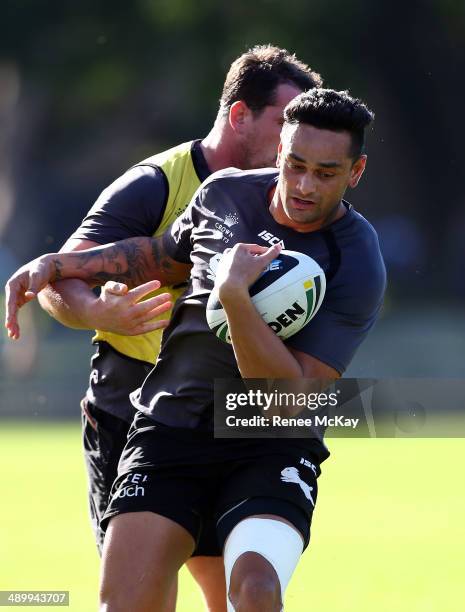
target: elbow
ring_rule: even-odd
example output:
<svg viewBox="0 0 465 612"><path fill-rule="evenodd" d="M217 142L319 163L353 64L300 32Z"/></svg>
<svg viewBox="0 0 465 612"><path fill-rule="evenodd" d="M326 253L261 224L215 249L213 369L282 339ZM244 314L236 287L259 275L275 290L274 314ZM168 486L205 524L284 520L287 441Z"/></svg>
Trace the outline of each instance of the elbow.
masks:
<svg viewBox="0 0 465 612"><path fill-rule="evenodd" d="M50 314L53 309L54 296L56 295L51 285L49 284L43 289L39 292L37 298L39 303L43 310Z"/></svg>
<svg viewBox="0 0 465 612"><path fill-rule="evenodd" d="M299 364L294 366L271 368L243 368L239 367L242 378L261 378L266 379L299 380L305 377L305 373Z"/></svg>
<svg viewBox="0 0 465 612"><path fill-rule="evenodd" d="M288 379L295 380L299 380L305 378L306 376L304 371L300 364L297 364L296 368L291 372L290 371L288 375L282 377Z"/></svg>

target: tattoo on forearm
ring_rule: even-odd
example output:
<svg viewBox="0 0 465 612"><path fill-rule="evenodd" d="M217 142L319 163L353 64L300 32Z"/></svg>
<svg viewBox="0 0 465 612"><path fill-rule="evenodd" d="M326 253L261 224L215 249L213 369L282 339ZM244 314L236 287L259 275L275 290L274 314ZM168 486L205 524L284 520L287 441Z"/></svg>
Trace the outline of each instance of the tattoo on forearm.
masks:
<svg viewBox="0 0 465 612"><path fill-rule="evenodd" d="M161 244L161 239L141 238L132 238L112 245L81 252L77 251L67 255L72 257L73 266L76 271L85 272L85 279L102 285L109 280L124 283L131 287L135 286L156 278L170 284L171 277L175 280L175 271L164 251ZM54 259L56 280L63 278L62 273L63 263L58 259ZM67 269L67 276L71 275Z"/></svg>
<svg viewBox="0 0 465 612"><path fill-rule="evenodd" d="M63 279L62 275L61 270L63 266L62 261L61 263L58 259L54 259L53 262L55 273L55 281L58 281Z"/></svg>
<svg viewBox="0 0 465 612"><path fill-rule="evenodd" d="M163 244L161 239L153 239L152 244L152 257L156 267L161 270L168 278L173 272L173 267L163 248Z"/></svg>

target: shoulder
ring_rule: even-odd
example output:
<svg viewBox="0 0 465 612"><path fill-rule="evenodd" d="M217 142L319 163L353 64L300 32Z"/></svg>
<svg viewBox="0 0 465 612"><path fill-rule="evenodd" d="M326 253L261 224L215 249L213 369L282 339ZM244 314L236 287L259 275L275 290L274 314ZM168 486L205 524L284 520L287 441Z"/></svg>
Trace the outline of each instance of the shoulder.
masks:
<svg viewBox="0 0 465 612"><path fill-rule="evenodd" d="M352 208L348 212L348 218L342 224L336 223L329 229L338 261L338 267L334 277L328 285L328 289L334 288L336 293L349 305L353 297L353 307L365 309L369 311L377 308L382 300L386 287L386 270L379 244L377 232L371 223L363 216Z"/></svg>
<svg viewBox="0 0 465 612"><path fill-rule="evenodd" d="M118 178L101 192L88 214L92 216L110 215L116 218L138 217L145 220L145 225L156 228L160 212L166 204L169 188L165 175L155 167L143 166L131 168Z"/></svg>
<svg viewBox="0 0 465 612"><path fill-rule="evenodd" d="M247 170L243 170L233 167L222 169L212 173L208 180L221 181L244 181L248 182L263 181L269 180L278 175L278 171L274 168L268 168Z"/></svg>
<svg viewBox="0 0 465 612"><path fill-rule="evenodd" d="M115 197L121 197L126 196L132 199L139 199L146 196L153 196L156 191L160 190L164 191L167 187L165 178L163 173L159 168L146 165L132 167L110 184L102 193L99 199L109 200Z"/></svg>
<svg viewBox="0 0 465 612"><path fill-rule="evenodd" d="M122 192L133 194L140 196L146 195L153 195L153 189L168 189L166 172L163 166L169 162L173 163L184 158L190 159L194 141L189 141L143 159L135 164L109 185L102 193L103 197L120 194Z"/></svg>
<svg viewBox="0 0 465 612"><path fill-rule="evenodd" d="M384 268L384 264L379 244L379 240L376 230L370 222L350 205L345 203L349 208L347 214L329 227L327 232L332 235L336 248L340 249L341 259L347 262L357 263L361 266L374 267L380 267Z"/></svg>
<svg viewBox="0 0 465 612"><path fill-rule="evenodd" d="M360 248L378 252L380 253L378 236L376 231L372 224L360 213L354 209L352 209L353 221L353 230L356 232L360 239Z"/></svg>
<svg viewBox="0 0 465 612"><path fill-rule="evenodd" d="M353 243L354 255L359 258L361 267L367 271L385 278L386 274L385 266L380 247L378 235L372 224L361 214L354 210L353 212L354 218L353 229L356 239Z"/></svg>
<svg viewBox="0 0 465 612"><path fill-rule="evenodd" d="M263 185L268 183L275 178L278 174L277 170L273 168L258 169L250 170L241 170L237 168L230 167L225 169L220 170L213 173L203 183L202 187L210 187L235 186L242 187Z"/></svg>
<svg viewBox="0 0 465 612"><path fill-rule="evenodd" d="M151 156L140 161L132 167L135 168L139 168L150 167L155 168L161 171L169 172L171 167L181 166L187 163L193 163L192 159L195 141L187 141Z"/></svg>
<svg viewBox="0 0 465 612"><path fill-rule="evenodd" d="M277 174L274 169L244 171L236 168L226 168L211 174L201 185L196 194L196 201L198 205L205 207L206 210L222 214L225 209L238 208L241 202L248 201L250 205L249 207L241 206L242 210L253 208L252 203L258 198L262 198L266 192L267 187Z"/></svg>

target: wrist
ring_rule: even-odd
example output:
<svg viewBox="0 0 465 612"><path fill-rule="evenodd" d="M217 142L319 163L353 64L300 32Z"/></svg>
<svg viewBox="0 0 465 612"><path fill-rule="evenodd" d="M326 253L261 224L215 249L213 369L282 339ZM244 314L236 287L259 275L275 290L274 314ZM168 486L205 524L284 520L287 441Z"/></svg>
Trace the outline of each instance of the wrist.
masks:
<svg viewBox="0 0 465 612"><path fill-rule="evenodd" d="M42 273L44 277L47 277L47 282L52 283L60 279L54 260L57 254L53 253L49 253L41 256L36 259L34 263L36 264L35 268Z"/></svg>
<svg viewBox="0 0 465 612"><path fill-rule="evenodd" d="M230 283L226 284L226 283L218 287L218 297L224 308L225 307L230 304L235 304L246 301L250 301L250 295L247 287L240 285L236 286Z"/></svg>
<svg viewBox="0 0 465 612"><path fill-rule="evenodd" d="M100 298L93 293L81 296L81 315L80 317L82 326L87 329L100 329L102 326L101 318L102 304Z"/></svg>
<svg viewBox="0 0 465 612"><path fill-rule="evenodd" d="M42 265L46 266L48 272L49 278L49 282L53 282L52 283L67 279L70 275L62 272L66 265L66 259L68 255L67 253L51 253L44 255L40 258Z"/></svg>

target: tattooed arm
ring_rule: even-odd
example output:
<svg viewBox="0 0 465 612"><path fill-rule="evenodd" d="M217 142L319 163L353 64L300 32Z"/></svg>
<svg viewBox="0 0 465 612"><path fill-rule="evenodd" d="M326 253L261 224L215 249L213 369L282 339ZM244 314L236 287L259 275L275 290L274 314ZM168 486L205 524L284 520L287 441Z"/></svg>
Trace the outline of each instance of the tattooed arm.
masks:
<svg viewBox="0 0 465 612"><path fill-rule="evenodd" d="M76 252L45 255L46 263L49 267L49 274L53 275L52 281L60 280L64 278L79 278L98 285L102 285L109 280L123 283L130 287L134 287L153 279L157 279L164 285L170 285L182 282L188 278L191 266L177 262L169 257L164 251L161 237L153 238L140 237L124 240L120 242Z"/></svg>
<svg viewBox="0 0 465 612"><path fill-rule="evenodd" d="M24 304L34 298L48 283L68 278L78 278L97 285L102 285L111 280L123 283L129 287L134 287L153 279L159 280L162 286L177 284L188 279L191 266L174 260L167 255L163 248L162 237L150 238L141 237L124 240L117 243L75 252L43 255L22 267L6 283L6 314L5 325L11 338L19 338L19 326L17 320L17 312Z"/></svg>
<svg viewBox="0 0 465 612"><path fill-rule="evenodd" d="M159 280L153 280L129 290L126 284L109 281L103 285L98 296L92 289L92 284L75 278L61 280L47 285L37 296L42 309L58 322L69 328L90 330L95 329L127 336L137 335L166 327L168 319L157 318L171 307L170 299L166 293L160 293L155 296L147 297L161 286ZM73 252L101 246L101 244L90 240L71 237L58 252Z"/></svg>

